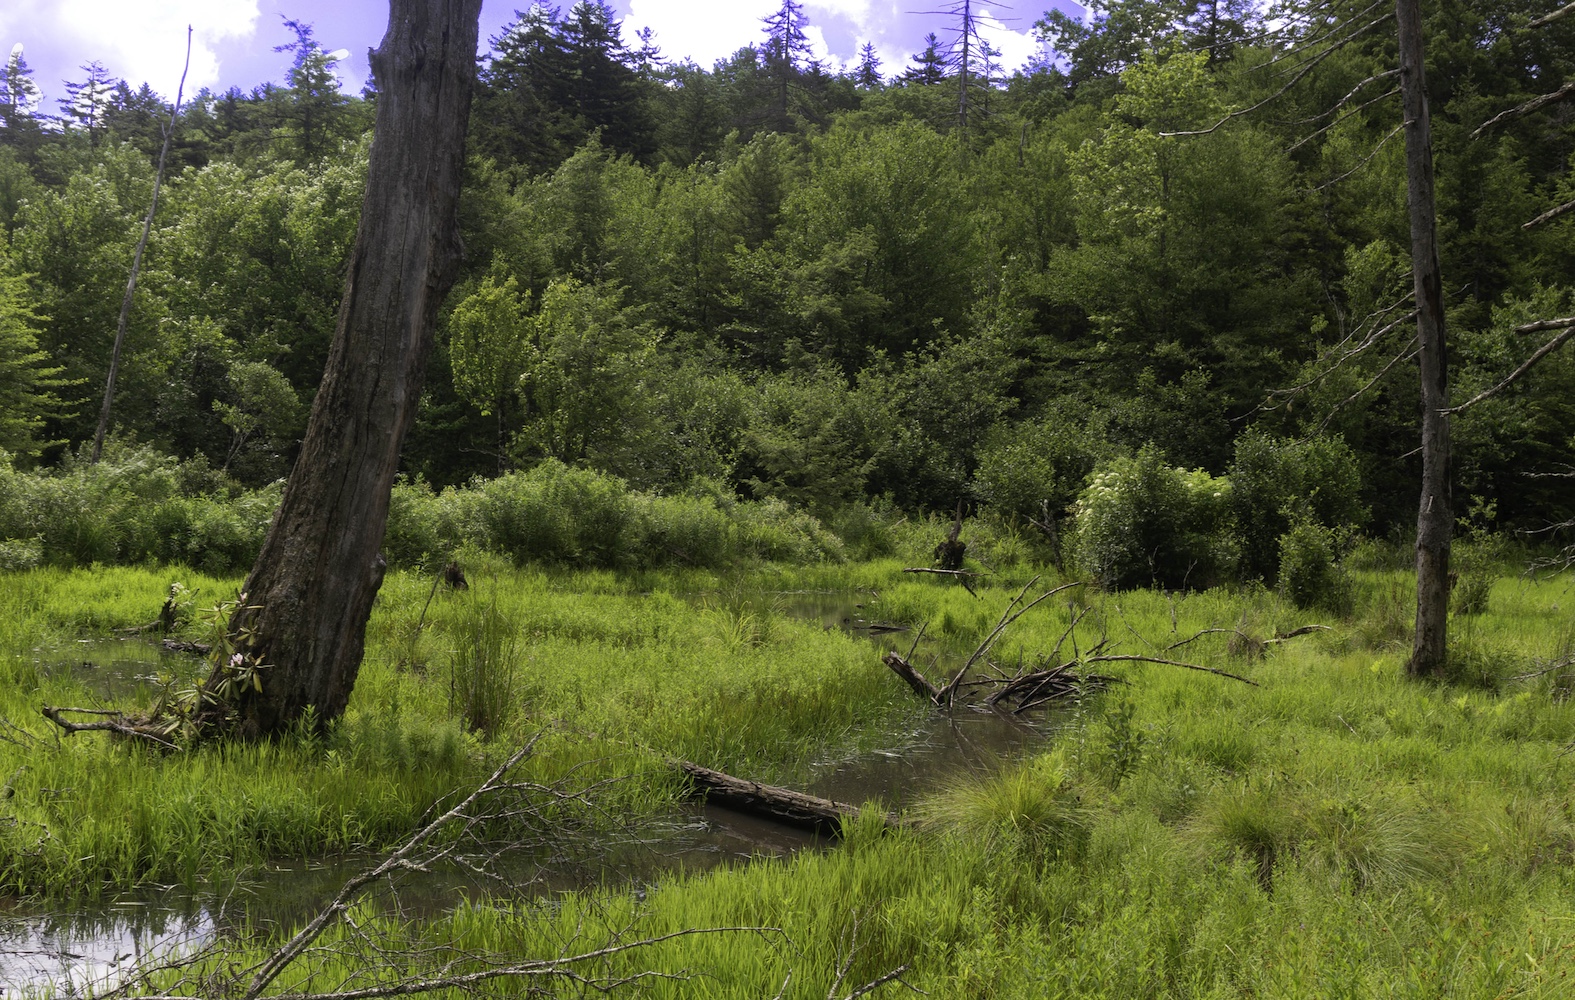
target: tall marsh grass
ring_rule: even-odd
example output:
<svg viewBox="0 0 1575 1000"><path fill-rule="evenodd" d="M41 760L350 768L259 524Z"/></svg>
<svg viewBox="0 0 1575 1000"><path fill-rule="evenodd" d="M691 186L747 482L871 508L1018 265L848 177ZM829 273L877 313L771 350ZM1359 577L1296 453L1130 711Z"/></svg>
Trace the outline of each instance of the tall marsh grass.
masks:
<svg viewBox="0 0 1575 1000"><path fill-rule="evenodd" d="M653 969L688 978L643 980L642 996L751 997L785 995L824 997L856 941L843 993L905 963L911 985L946 998L1567 996L1575 965L1575 822L1569 804L1575 704L1559 696L1558 672L1485 685L1408 680L1383 601L1405 608L1395 569L1353 569L1359 611L1347 622L1297 608L1269 589L1094 594L1034 609L996 647L1000 663L1052 647L1116 639L1132 652L1156 652L1211 627L1269 635L1317 620L1336 628L1245 654L1229 632L1201 634L1177 653L1254 679L1258 687L1157 663L1104 664L1126 683L1083 701L1044 750L996 771L960 776L914 811L918 826L885 833L861 819L843 847L666 878L637 892L612 886L539 903L469 904L435 923L388 926L391 936L526 957L707 925L778 930L681 938L606 960L597 971L620 976ZM870 618L923 624L958 649L977 643L1033 571L1012 566L966 590L901 574L902 558L773 568L741 584L705 572L515 570L496 560L495 612L513 628L531 689L493 734L473 731L449 704L445 671L402 666L393 646L417 619L431 579L391 572L369 630L369 656L347 717L325 740L167 755L80 737L57 742L30 718L40 698L90 697L78 682L32 665L36 634L59 640L152 618L169 575L127 570L99 577L46 570L0 577L0 657L0 714L35 735L37 746L0 742L0 766L16 793L0 802L0 869L7 891L59 896L88 885L108 891L140 880L200 878L250 858L388 843L443 793L473 781L502 748L550 723L539 772L638 775L620 786L622 816L657 815L676 793L661 761L672 755L791 784L821 755L847 756L923 711L862 641L792 618L760 591L829 588L856 594ZM1569 651L1568 582L1498 579L1487 611L1471 616L1469 642L1527 673ZM486 598L438 592L422 625L430 647L450 646ZM64 604L97 599L90 613Z"/></svg>

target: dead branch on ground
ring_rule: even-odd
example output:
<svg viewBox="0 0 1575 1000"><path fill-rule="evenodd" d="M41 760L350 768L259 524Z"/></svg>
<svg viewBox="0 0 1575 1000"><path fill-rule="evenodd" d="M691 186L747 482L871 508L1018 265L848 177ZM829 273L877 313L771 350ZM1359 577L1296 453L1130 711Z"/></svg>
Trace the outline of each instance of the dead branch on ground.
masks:
<svg viewBox="0 0 1575 1000"><path fill-rule="evenodd" d="M128 717L121 711L50 706L46 705L40 708L41 714L69 735L81 732L108 732L124 737L146 740L169 750L178 750L177 745L164 738L167 734L162 729ZM104 717L98 722L74 722L64 717L66 713Z"/></svg>
<svg viewBox="0 0 1575 1000"><path fill-rule="evenodd" d="M1330 631L1330 627L1322 624L1311 624L1280 632L1269 638L1258 637L1240 627L1234 628L1213 627L1201 629L1190 637L1172 643L1163 648L1166 652L1184 647L1207 635L1226 634L1231 636L1231 651L1243 654L1250 660L1258 658L1266 647L1284 643L1293 639L1321 631Z"/></svg>

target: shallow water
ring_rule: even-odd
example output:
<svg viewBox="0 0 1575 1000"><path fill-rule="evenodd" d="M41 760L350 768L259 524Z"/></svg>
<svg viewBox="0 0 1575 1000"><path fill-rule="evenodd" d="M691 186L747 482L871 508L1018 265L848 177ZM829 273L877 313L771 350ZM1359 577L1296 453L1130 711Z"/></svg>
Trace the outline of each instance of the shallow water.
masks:
<svg viewBox="0 0 1575 1000"><path fill-rule="evenodd" d="M268 865L226 886L156 887L95 909L48 911L19 904L0 904L0 997L45 987L72 988L108 981L146 958L199 947L222 937L294 926L315 913L348 879L376 862L370 855ZM417 918L444 913L461 900L503 891L541 896L608 885L648 887L676 873L827 848L825 838L719 808L698 806L646 825L633 837L582 845L576 853L546 861L523 859L502 873L506 884L478 882L454 868L408 878L382 900L390 911ZM959 708L955 713L918 714L889 733L880 750L812 763L802 789L854 805L877 799L890 809L900 809L960 775L990 773L1039 746L1056 728L1058 718L1024 720L993 712ZM41 672L78 679L90 696L109 702L152 696L163 676L195 674L201 661L140 639L85 641L34 654ZM871 638L879 647L907 649L911 635L866 617L865 594L811 592L732 595L729 604L796 617ZM940 648L936 676L969 651ZM697 595L697 603L716 603L717 595Z"/></svg>
<svg viewBox="0 0 1575 1000"><path fill-rule="evenodd" d="M87 639L34 648L29 658L40 675L58 679L68 678L78 683L91 698L105 704L122 704L152 697L167 680L195 678L204 668L201 657L165 650L154 638L135 637Z"/></svg>

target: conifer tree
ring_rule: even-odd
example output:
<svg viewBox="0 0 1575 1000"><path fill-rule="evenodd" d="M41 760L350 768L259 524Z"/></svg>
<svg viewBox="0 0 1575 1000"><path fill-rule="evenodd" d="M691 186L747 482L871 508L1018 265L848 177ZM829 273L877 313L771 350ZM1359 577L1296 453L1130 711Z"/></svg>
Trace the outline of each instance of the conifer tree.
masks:
<svg viewBox="0 0 1575 1000"><path fill-rule="evenodd" d="M105 130L105 115L110 105L118 81L114 81L100 62L93 60L79 67L87 75L81 82L65 82L67 96L58 100L62 112L60 119L67 129L84 133L93 147L97 146Z"/></svg>
<svg viewBox="0 0 1575 1000"><path fill-rule="evenodd" d="M929 85L941 83L949 78L947 60L940 50L940 43L935 33L931 32L926 37L926 46L924 50L914 55L912 63L898 78L898 82L904 84Z"/></svg>
<svg viewBox="0 0 1575 1000"><path fill-rule="evenodd" d="M296 35L295 41L276 46L273 51L293 53L294 59L287 77L289 87L283 94L285 106L282 114L286 135L293 143L296 161L303 164L315 162L331 149L336 140L347 138L345 110L349 102L339 89L339 81L333 72L334 57L315 39L312 24L285 18L284 25Z"/></svg>
<svg viewBox="0 0 1575 1000"><path fill-rule="evenodd" d="M880 60L871 42L866 41L860 49L860 60L853 73L853 79L856 86L870 90L880 89L884 82L880 69Z"/></svg>
<svg viewBox="0 0 1575 1000"><path fill-rule="evenodd" d="M481 75L476 94L476 113L473 117L476 151L501 162L522 164L533 173L552 169L566 158L575 146L576 126L565 104L564 85L569 72L568 54L560 30L558 9L536 2L489 42L494 53Z"/></svg>
<svg viewBox="0 0 1575 1000"><path fill-rule="evenodd" d="M1250 0L1189 0L1182 22L1193 44L1208 51L1210 66L1216 65L1230 58L1235 46L1245 41L1252 33L1256 17L1256 5Z"/></svg>
<svg viewBox="0 0 1575 1000"><path fill-rule="evenodd" d="M804 31L807 21L803 5L797 0L783 0L777 12L763 19L766 29L767 40L763 53L766 73L772 88L773 111L779 128L785 128L788 123L791 89L798 84L804 72L811 64L810 47Z"/></svg>
<svg viewBox="0 0 1575 1000"><path fill-rule="evenodd" d="M17 43L11 51L0 79L0 134L5 144L26 151L37 147L41 131L37 117L42 95L25 60L22 43Z"/></svg>
<svg viewBox="0 0 1575 1000"><path fill-rule="evenodd" d="M621 37L621 27L610 7L602 0L578 0L561 26L562 43L567 59L568 99L585 135L600 129L603 144L618 152L645 159L653 147L650 127L643 109L641 80L635 70L636 56L630 52Z"/></svg>
<svg viewBox="0 0 1575 1000"><path fill-rule="evenodd" d="M35 324L40 320L29 303L27 281L19 275L0 273L0 451L24 455L34 454L42 443L37 439L46 419L60 414L64 406L55 391L73 384L61 376L62 369L49 363L49 356L39 349Z"/></svg>
<svg viewBox="0 0 1575 1000"><path fill-rule="evenodd" d="M163 142L163 122L168 118L169 106L147 83L143 83L135 91L123 79L116 84L103 111L104 130L116 141L127 141L150 157L156 156Z"/></svg>

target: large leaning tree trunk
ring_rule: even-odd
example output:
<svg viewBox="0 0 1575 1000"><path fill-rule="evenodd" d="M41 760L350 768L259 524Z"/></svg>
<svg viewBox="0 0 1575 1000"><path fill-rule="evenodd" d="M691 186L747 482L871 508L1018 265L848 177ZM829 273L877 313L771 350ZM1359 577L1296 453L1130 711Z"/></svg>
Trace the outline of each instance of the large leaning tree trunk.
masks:
<svg viewBox="0 0 1575 1000"><path fill-rule="evenodd" d="M251 738L279 733L312 709L319 724L343 714L358 674L371 607L383 579L382 542L401 445L414 420L438 309L455 278L461 252L456 223L472 85L475 77L480 0L392 0L388 32L369 60L378 92L376 126L363 205L334 338L300 452L277 513L229 625L236 656L215 666L204 688L219 703L206 705L197 717L204 728Z"/></svg>
<svg viewBox="0 0 1575 1000"><path fill-rule="evenodd" d="M1397 0L1397 13L1415 299L1417 305L1422 419L1422 485L1417 526L1416 559L1418 604L1413 649L1407 671L1414 676L1435 675L1444 669L1447 655L1448 581L1453 526L1448 377L1441 275L1437 247L1433 162L1424 63L1424 43L1419 0Z"/></svg>

